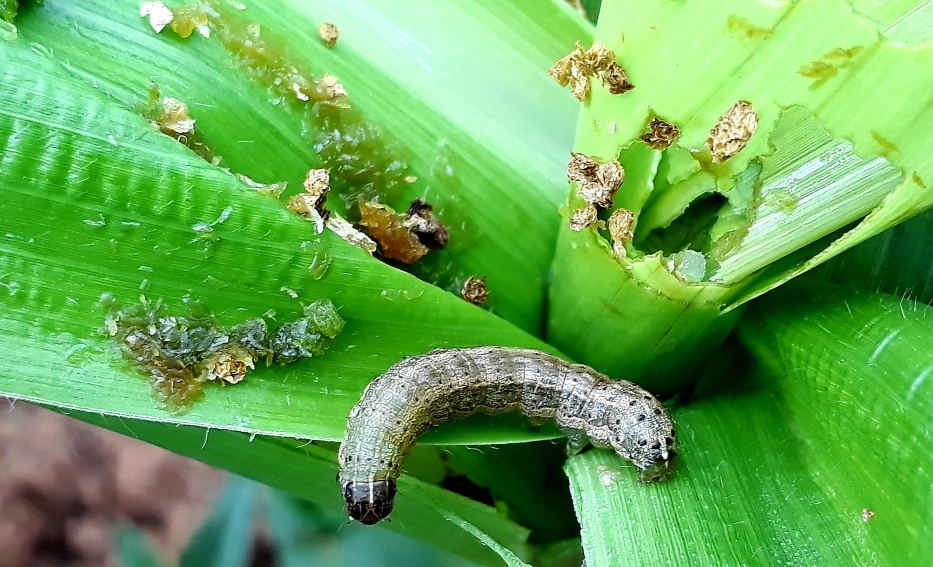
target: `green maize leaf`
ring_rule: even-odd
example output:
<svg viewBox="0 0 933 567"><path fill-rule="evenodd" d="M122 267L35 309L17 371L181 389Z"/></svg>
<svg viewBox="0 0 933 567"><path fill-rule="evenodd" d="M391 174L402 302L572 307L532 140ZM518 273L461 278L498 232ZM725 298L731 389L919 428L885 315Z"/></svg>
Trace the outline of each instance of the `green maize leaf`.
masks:
<svg viewBox="0 0 933 567"><path fill-rule="evenodd" d="M603 4L596 40L613 50L636 88L621 95L612 95L595 79L578 123L576 150L606 161L617 157L626 169L626 180L614 200L637 216L625 259L616 257L605 236L592 227L577 233L563 227L552 267L554 278L549 294L549 341L571 356L609 374L636 380L657 392L672 393L689 381L715 346L726 336L743 304L933 205L926 179L933 179L931 116L923 110L931 103L933 51L928 30L933 13L921 2L902 2L893 7L870 2L853 7L841 0L815 0L777 4L679 2L645 5L622 0ZM705 140L720 117L737 101L750 101L757 114L758 125L746 147L724 162L715 164ZM655 115L679 127L681 136L664 152L644 148L640 138ZM575 196L570 199L571 210L584 202Z"/></svg>
<svg viewBox="0 0 933 567"><path fill-rule="evenodd" d="M589 566L693 564L697 565L890 565L925 564L933 556L930 488L933 465L930 454L932 390L928 378L933 368L933 359L927 346L933 333L933 311L927 306L893 297L828 287L808 294L801 285L757 303L739 325L739 339L750 350L750 362L737 358L711 372L698 385L697 399L675 411L683 465L668 484L637 486L634 471L610 452L592 451L571 459L566 466L583 529L583 542Z"/></svg>
<svg viewBox="0 0 933 567"><path fill-rule="evenodd" d="M556 207L565 192L559 176L572 139L574 101L545 75L546 68L578 39L591 37L593 30L563 3L512 2L438 5L433 2L287 2L247 4L243 11L218 2L223 17L212 19L212 37L179 38L169 27L157 34L139 14L139 1L51 1L28 7L19 20L22 39L42 45L66 68L128 108L144 108L151 82L159 85L161 94L187 102L198 129L224 167L263 183L288 181L291 193L299 192L306 171L313 167L330 167L335 194L331 207L355 206L357 194L376 195L403 211L414 197L426 197L451 231L450 245L409 268L416 276L457 293L468 276L485 277L491 292L487 308L531 333L541 333L546 276L558 223ZM257 24L271 53L319 78L327 72L338 77L349 93L350 110L330 113L279 93L268 75L266 82L249 79L264 72L259 63L244 64L236 48L224 49L224 33L242 38L246 24ZM316 32L324 20L337 24L342 33L334 48L327 48ZM536 237L519 239L511 228L518 222ZM525 21L518 32L502 25L503 21ZM517 92L527 103L514 105Z"/></svg>
<svg viewBox="0 0 933 567"><path fill-rule="evenodd" d="M250 190L231 175L203 161L133 113L110 103L88 86L62 75L60 65L20 43L0 50L0 147L2 239L0 243L0 334L4 356L0 364L0 394L64 408L83 409L114 415L297 438L341 440L347 415L368 382L403 357L442 346L505 344L550 348L506 322L454 296L380 262L335 237L329 230L318 236L312 224L291 213L273 199ZM242 385L208 388L205 399L180 416L158 409L151 399L146 379L119 359L113 340L101 334L106 312L98 303L105 293L131 306L142 293L180 310L185 295L212 308L221 324L235 324L273 310L280 322L296 318L304 303L323 298L333 300L347 324L327 354L288 366L259 367ZM481 422L452 430L463 442L504 441L555 436L554 429L529 430L527 436L499 419L491 429ZM331 265L319 280L308 270L326 255ZM192 227L213 221L209 239Z"/></svg>
<svg viewBox="0 0 933 567"><path fill-rule="evenodd" d="M909 297L914 300L929 304L933 299L933 257L929 254L933 247L933 212L927 211L906 222L887 230L824 264L806 276L808 281L830 282L868 291L877 291Z"/></svg>
<svg viewBox="0 0 933 567"><path fill-rule="evenodd" d="M341 530L361 530L372 529L360 524L345 525L344 515L338 516L344 504L334 479L337 473L336 450L290 440L248 435L224 430L206 430L190 426L166 427L155 422L116 418L98 413L74 411L70 415L84 421L144 440L177 453L223 468L273 487L318 506L325 512L324 518L335 518ZM527 557L530 551L526 543L528 530L502 517L492 508L403 474L399 481L399 493L391 522L379 524L397 533L426 542L482 565L504 565L499 553ZM498 550L493 550L476 538L479 533L498 543ZM469 529L449 519L447 515L457 516L470 525Z"/></svg>

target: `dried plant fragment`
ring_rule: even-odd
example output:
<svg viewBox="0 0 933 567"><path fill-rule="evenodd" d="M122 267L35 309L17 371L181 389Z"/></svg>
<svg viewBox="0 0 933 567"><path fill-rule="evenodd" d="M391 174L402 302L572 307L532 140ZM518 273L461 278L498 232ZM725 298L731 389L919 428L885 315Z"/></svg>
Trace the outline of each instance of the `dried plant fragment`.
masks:
<svg viewBox="0 0 933 567"><path fill-rule="evenodd" d="M578 41L573 51L556 62L549 71L549 75L553 78L562 86L570 85L573 95L582 102L586 102L589 96L590 88L589 78L596 76L600 77L605 87L613 94L621 94L634 88L624 71L618 64L614 52L605 48L602 43L596 43L589 50L584 51Z"/></svg>
<svg viewBox="0 0 933 567"><path fill-rule="evenodd" d="M251 189L255 190L261 194L270 196L276 199L278 199L287 188L287 182L280 182L268 184L263 184L255 181L245 175L237 173L235 174L237 178Z"/></svg>
<svg viewBox="0 0 933 567"><path fill-rule="evenodd" d="M608 221L608 227L613 243L613 251L619 257L625 258L627 254L625 246L634 236L635 214L631 211L620 208L613 212Z"/></svg>
<svg viewBox="0 0 933 567"><path fill-rule="evenodd" d="M422 244L431 250L441 250L449 243L449 233L442 221L433 214L433 207L421 198L417 198L410 203L407 213L409 218L405 223L417 237Z"/></svg>
<svg viewBox="0 0 933 567"><path fill-rule="evenodd" d="M577 232L594 225L600 226L605 224L598 219L598 211L594 205L589 204L584 207L574 211L569 221L569 225L571 229Z"/></svg>
<svg viewBox="0 0 933 567"><path fill-rule="evenodd" d="M867 523L875 514L871 509L865 508L864 510L863 508L861 515L862 521Z"/></svg>
<svg viewBox="0 0 933 567"><path fill-rule="evenodd" d="M340 35L339 30L336 25L328 22L323 22L319 29L319 35L328 48L333 47L336 43Z"/></svg>
<svg viewBox="0 0 933 567"><path fill-rule="evenodd" d="M161 132L171 137L193 151L204 160L215 165L219 165L222 157L214 155L213 150L206 141L196 130L195 124L196 120L190 117L187 105L179 99L168 97L162 97L158 84L152 83L149 89L147 105L143 111L144 115L148 120L159 128Z"/></svg>
<svg viewBox="0 0 933 567"><path fill-rule="evenodd" d="M183 38L188 38L197 29L199 34L206 38L210 38L210 29L208 25L209 21L208 14L198 5L182 6L176 8L172 11L173 17L171 24L172 30L178 35Z"/></svg>
<svg viewBox="0 0 933 567"><path fill-rule="evenodd" d="M567 176L570 181L582 183L589 180L594 179L600 162L595 159L578 152L571 152L571 159L568 165L567 172Z"/></svg>
<svg viewBox="0 0 933 567"><path fill-rule="evenodd" d="M716 125L710 132L706 144L711 153L713 163L723 163L735 155L745 147L758 126L758 115L750 103L746 101L738 101L721 117Z"/></svg>
<svg viewBox="0 0 933 567"><path fill-rule="evenodd" d="M641 140L647 145L655 150L662 151L668 148L676 139L680 135L680 131L678 127L659 118L655 117L651 121L649 125L650 131L641 136Z"/></svg>
<svg viewBox="0 0 933 567"><path fill-rule="evenodd" d="M327 73L321 78L320 87L325 96L338 105L345 104L348 94L344 86L340 83L338 78L333 75Z"/></svg>
<svg viewBox="0 0 933 567"><path fill-rule="evenodd" d="M325 222L330 218L330 212L326 207L327 194L330 192L329 169L310 169L303 183L305 192L291 196L286 202L286 207L297 214L315 222L319 234L323 232Z"/></svg>
<svg viewBox="0 0 933 567"><path fill-rule="evenodd" d="M254 360L250 352L243 348L234 344L212 355L205 363L201 373L201 378L207 380L218 380L222 383L235 384L241 382L249 371L255 368Z"/></svg>
<svg viewBox="0 0 933 567"><path fill-rule="evenodd" d="M377 250L377 244L370 237L353 227L353 225L336 214L331 214L330 218L326 221L327 228L334 232L339 237L350 244L360 248L371 254Z"/></svg>
<svg viewBox="0 0 933 567"><path fill-rule="evenodd" d="M328 169L310 169L303 183L306 194L310 199L309 202L322 218L326 220L329 216L329 211L326 207L327 196L330 190L330 174Z"/></svg>
<svg viewBox="0 0 933 567"><path fill-rule="evenodd" d="M160 108L156 109L151 118L159 127L161 131L177 140L183 136L192 136L195 131L195 120L189 117L189 109L185 103L175 98L169 97L164 97L161 102Z"/></svg>
<svg viewBox="0 0 933 567"><path fill-rule="evenodd" d="M469 302L478 305L484 305L488 299L489 294L486 284L486 278L477 278L470 276L464 283L461 293L463 298Z"/></svg>
<svg viewBox="0 0 933 567"><path fill-rule="evenodd" d="M421 241L408 224L409 217L398 213L387 205L370 201L360 201L359 206L361 217L359 224L365 227L367 233L378 242L383 257L400 261L409 264L413 263L428 253L429 249Z"/></svg>
<svg viewBox="0 0 933 567"><path fill-rule="evenodd" d="M613 95L623 94L633 89L634 85L629 80L627 75L624 70L617 62L613 61L606 70L602 73L601 77L603 86Z"/></svg>
<svg viewBox="0 0 933 567"><path fill-rule="evenodd" d="M568 165L567 176L570 181L581 183L580 194L587 203L606 209L613 207L613 198L624 180L624 169L616 159L606 163L601 163L596 159L578 152L571 152L571 159Z"/></svg>
<svg viewBox="0 0 933 567"><path fill-rule="evenodd" d="M140 17L148 17L150 25L155 32L159 33L168 25L172 22L174 15L162 2L143 2L140 7Z"/></svg>

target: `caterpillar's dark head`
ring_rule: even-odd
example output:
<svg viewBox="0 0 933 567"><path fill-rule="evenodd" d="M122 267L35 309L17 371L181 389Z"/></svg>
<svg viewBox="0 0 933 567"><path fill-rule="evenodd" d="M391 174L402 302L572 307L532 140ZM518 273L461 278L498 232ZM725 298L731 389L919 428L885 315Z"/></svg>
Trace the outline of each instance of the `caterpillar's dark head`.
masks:
<svg viewBox="0 0 933 567"><path fill-rule="evenodd" d="M346 508L350 518L367 525L372 525L389 516L393 509L395 496L397 491L395 480L374 480L372 481L349 481L344 484L343 492L346 503Z"/></svg>
<svg viewBox="0 0 933 567"><path fill-rule="evenodd" d="M639 395L629 398L614 417L615 426L613 447L622 457L631 461L641 470L641 482L646 483L666 480L674 471L677 459L676 438L673 420L659 400L642 391Z"/></svg>

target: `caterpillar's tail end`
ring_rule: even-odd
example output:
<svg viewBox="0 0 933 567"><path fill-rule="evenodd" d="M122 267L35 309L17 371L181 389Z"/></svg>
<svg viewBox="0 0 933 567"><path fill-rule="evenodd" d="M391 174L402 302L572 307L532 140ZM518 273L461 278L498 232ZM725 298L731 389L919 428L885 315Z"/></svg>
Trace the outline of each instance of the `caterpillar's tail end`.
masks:
<svg viewBox="0 0 933 567"><path fill-rule="evenodd" d="M663 452L665 458L657 460L647 467L641 470L639 482L645 484L656 482L663 482L669 479L676 469L677 461L677 453L673 448Z"/></svg>
<svg viewBox="0 0 933 567"><path fill-rule="evenodd" d="M346 503L346 509L351 519L356 520L366 525L373 525L386 518L391 514L397 490L395 480L374 480L370 481L349 481L345 483L343 492Z"/></svg>

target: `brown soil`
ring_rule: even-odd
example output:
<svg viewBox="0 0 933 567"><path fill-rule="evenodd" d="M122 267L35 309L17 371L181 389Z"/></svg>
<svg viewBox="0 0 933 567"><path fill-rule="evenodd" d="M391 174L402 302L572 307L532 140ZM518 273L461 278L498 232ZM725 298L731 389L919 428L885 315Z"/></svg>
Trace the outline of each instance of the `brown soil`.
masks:
<svg viewBox="0 0 933 567"><path fill-rule="evenodd" d="M155 548L165 560L173 563L210 510L224 479L221 471L136 440L21 402L11 404L0 399L0 567L115 567L119 564L115 550L116 527L122 522L133 522L151 536Z"/></svg>

